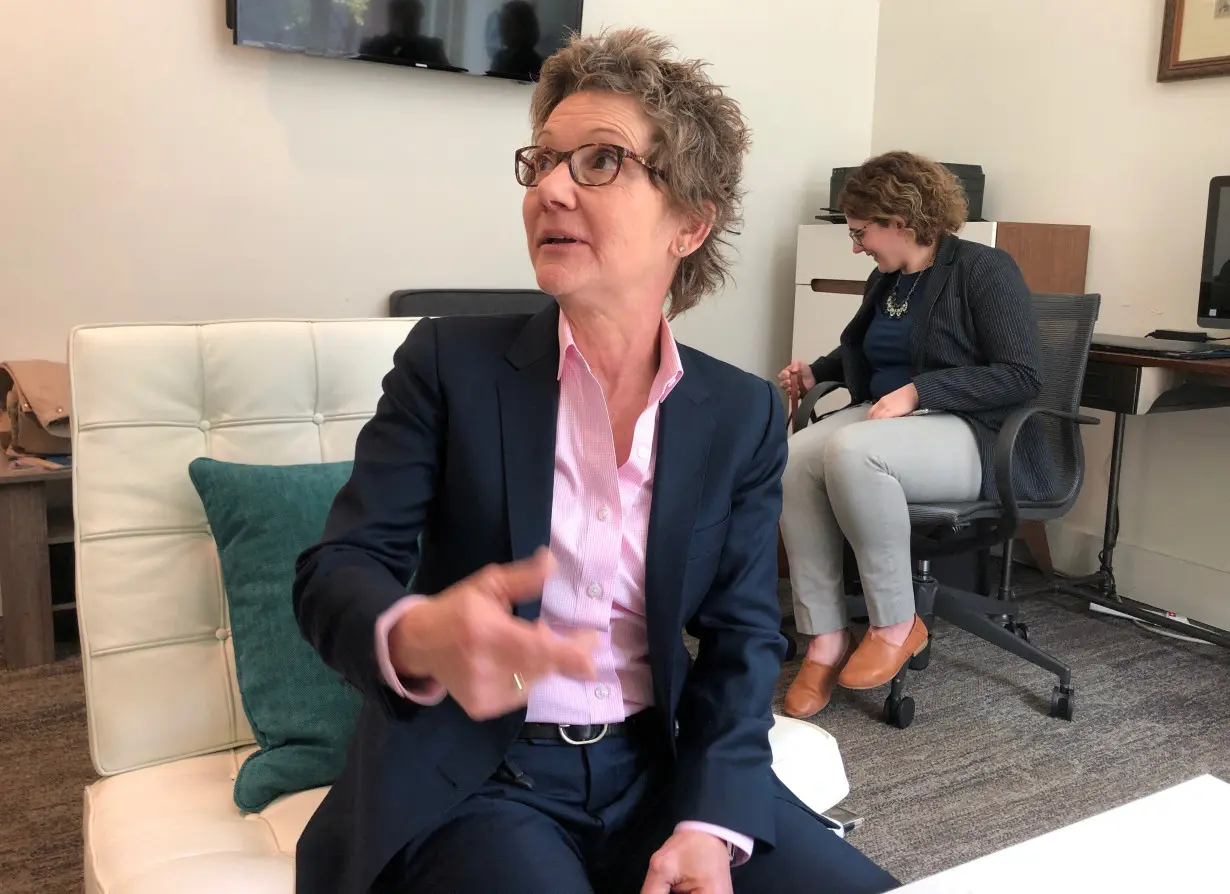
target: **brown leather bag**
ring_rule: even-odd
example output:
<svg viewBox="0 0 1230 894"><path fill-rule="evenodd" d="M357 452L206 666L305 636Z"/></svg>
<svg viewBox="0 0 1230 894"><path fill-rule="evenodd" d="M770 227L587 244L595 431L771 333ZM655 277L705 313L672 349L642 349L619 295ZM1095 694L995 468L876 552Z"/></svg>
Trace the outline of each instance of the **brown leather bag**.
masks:
<svg viewBox="0 0 1230 894"><path fill-rule="evenodd" d="M5 412L0 418L0 446L17 453L38 456L68 455L72 452L69 426L70 412L70 384L67 364L44 360L22 360L0 364L0 399L4 402Z"/></svg>

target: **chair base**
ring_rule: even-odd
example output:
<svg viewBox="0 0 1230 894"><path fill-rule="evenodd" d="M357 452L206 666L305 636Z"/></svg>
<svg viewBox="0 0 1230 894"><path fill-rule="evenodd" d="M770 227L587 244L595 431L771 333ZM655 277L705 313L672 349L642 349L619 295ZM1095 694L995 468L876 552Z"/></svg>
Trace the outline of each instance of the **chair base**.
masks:
<svg viewBox="0 0 1230 894"><path fill-rule="evenodd" d="M1030 641L1027 625L1017 619L1018 603L1014 597L1009 578L1001 587L999 597L992 598L940 584L931 573L927 561L918 561L914 579L916 611L930 628L937 617L1056 675L1059 681L1051 693L1050 716L1073 720L1074 696L1071 668ZM932 643L928 642L924 650L904 664L892 681L884 707L885 722L902 729L908 727L914 719L916 706L913 698L904 694L906 678L909 670L924 670L930 663ZM866 614L865 599L853 597L847 600L848 613L853 617Z"/></svg>
<svg viewBox="0 0 1230 894"><path fill-rule="evenodd" d="M1027 626L1017 618L1018 604L1012 582L1012 541L1005 545L1001 580L996 597L990 597L939 582L933 573L931 560L918 558L915 562L914 586L916 611L930 629L938 617L1055 675L1059 679L1051 694L1049 716L1073 720L1074 696L1071 669L1055 657L1031 643ZM930 663L931 645L929 641L923 651L909 660L894 677L884 707L884 719L902 730L911 724L915 715L915 701L903 692L908 670L922 671ZM866 602L862 596L854 595L846 598L847 615L851 618L867 618ZM787 639L787 660L797 657L797 642L786 626L789 618L783 618L782 635ZM989 569L983 564L977 576L986 581ZM988 593L992 589L988 580L986 586Z"/></svg>

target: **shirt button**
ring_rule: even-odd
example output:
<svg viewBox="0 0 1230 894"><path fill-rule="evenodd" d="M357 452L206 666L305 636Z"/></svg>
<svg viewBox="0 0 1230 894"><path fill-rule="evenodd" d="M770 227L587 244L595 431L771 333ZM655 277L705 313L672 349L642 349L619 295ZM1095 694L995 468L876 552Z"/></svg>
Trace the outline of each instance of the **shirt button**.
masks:
<svg viewBox="0 0 1230 894"><path fill-rule="evenodd" d="M645 446L639 446L637 453L640 459L648 459L650 455L650 451L649 447Z"/></svg>
<svg viewBox="0 0 1230 894"><path fill-rule="evenodd" d="M600 508L597 514L598 520L605 521L609 519L611 513L609 508L604 506L605 507Z"/></svg>
<svg viewBox="0 0 1230 894"><path fill-rule="evenodd" d="M603 684L600 684L595 687L594 694L599 699L605 699L609 694L609 688Z"/></svg>
<svg viewBox="0 0 1230 894"><path fill-rule="evenodd" d="M587 592L590 597L597 598L601 596L603 591L601 585L595 582L590 584L587 589Z"/></svg>

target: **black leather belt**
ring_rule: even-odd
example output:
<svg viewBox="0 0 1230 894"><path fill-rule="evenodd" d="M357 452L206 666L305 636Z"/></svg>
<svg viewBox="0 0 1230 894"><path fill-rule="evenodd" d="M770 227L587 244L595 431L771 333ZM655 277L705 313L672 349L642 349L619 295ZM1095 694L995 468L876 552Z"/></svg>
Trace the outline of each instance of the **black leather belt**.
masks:
<svg viewBox="0 0 1230 894"><path fill-rule="evenodd" d="M650 711L642 711L622 722L603 724L562 724L539 722L528 722L523 724L516 738L522 740L573 745L586 745L595 743L609 737L626 737L647 729L651 722Z"/></svg>

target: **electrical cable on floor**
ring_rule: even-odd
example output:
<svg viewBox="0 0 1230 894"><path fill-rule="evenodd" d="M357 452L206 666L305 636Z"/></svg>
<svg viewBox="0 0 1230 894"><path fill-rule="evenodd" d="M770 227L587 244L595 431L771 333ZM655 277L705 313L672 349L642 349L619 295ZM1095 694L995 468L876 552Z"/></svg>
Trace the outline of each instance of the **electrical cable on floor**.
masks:
<svg viewBox="0 0 1230 894"><path fill-rule="evenodd" d="M1168 628L1162 627L1141 619L1131 618L1132 622L1140 628L1149 632L1185 642L1201 644L1208 641L1196 637L1188 636Z"/></svg>

